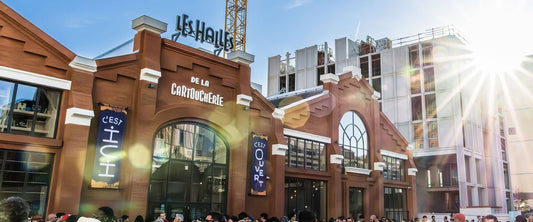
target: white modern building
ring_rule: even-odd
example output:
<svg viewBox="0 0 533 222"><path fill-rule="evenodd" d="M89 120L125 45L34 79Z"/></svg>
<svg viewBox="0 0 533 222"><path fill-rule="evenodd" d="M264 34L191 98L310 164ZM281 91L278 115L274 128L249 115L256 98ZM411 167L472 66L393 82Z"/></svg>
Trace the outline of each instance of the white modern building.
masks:
<svg viewBox="0 0 533 222"><path fill-rule="evenodd" d="M503 78L504 92L509 92L504 94L509 101L504 111L504 116L507 120L508 136L509 158L513 160L509 164L511 171L511 179L513 183L512 190L514 194L516 210L524 212L531 212L531 206L533 206L533 186L531 186L531 181L533 177L533 161L528 157L531 155L533 144L533 56L527 56L520 67L510 74Z"/></svg>
<svg viewBox="0 0 533 222"><path fill-rule="evenodd" d="M512 210L513 197L510 183L506 125L503 116L504 98L500 98L499 88L491 81L491 77L479 73L471 58L468 43L452 26L433 29L413 36L392 40L386 39L374 40L369 37L364 41L354 41L347 38L336 39L332 50L327 44L299 49L292 53L269 57L267 96L275 97L288 92L295 98L304 96L321 84L320 76L327 73L340 74L345 66L359 66L362 75L377 92L382 111L410 143L418 170L417 179L417 195L418 215L436 215L438 219L455 212L463 212L469 220L478 215L495 214L505 222L508 212Z"/></svg>

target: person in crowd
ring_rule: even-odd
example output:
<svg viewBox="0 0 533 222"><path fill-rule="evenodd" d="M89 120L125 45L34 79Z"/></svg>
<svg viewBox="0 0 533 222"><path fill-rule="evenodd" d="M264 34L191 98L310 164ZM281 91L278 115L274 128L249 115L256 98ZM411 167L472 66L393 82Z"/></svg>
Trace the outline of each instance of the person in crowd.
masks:
<svg viewBox="0 0 533 222"><path fill-rule="evenodd" d="M483 217L483 222L498 222L497 216L496 218L494 215L485 215L487 216Z"/></svg>
<svg viewBox="0 0 533 222"><path fill-rule="evenodd" d="M80 217L79 215L74 215L66 214L69 216L63 221L68 222L77 222Z"/></svg>
<svg viewBox="0 0 533 222"><path fill-rule="evenodd" d="M346 220L346 222L354 222L354 221L353 217L347 217Z"/></svg>
<svg viewBox="0 0 533 222"><path fill-rule="evenodd" d="M456 213L458 214L453 214L452 217L453 218L455 222L465 222L465 215L460 213Z"/></svg>
<svg viewBox="0 0 533 222"><path fill-rule="evenodd" d="M59 213L56 213L56 221L61 221L61 218L65 215L67 214L62 212L57 212Z"/></svg>
<svg viewBox="0 0 533 222"><path fill-rule="evenodd" d="M144 222L144 219L142 215L137 215L134 221L135 222Z"/></svg>
<svg viewBox="0 0 533 222"><path fill-rule="evenodd" d="M100 220L102 222L117 222L117 219L114 215L113 209L112 208L107 206L103 206L103 207L98 208L97 214L97 218L96 219Z"/></svg>
<svg viewBox="0 0 533 222"><path fill-rule="evenodd" d="M420 222L420 219L417 217L415 217L414 220L414 222Z"/></svg>
<svg viewBox="0 0 533 222"><path fill-rule="evenodd" d="M229 222L238 222L239 220L240 219L236 216L229 216L228 221Z"/></svg>
<svg viewBox="0 0 533 222"><path fill-rule="evenodd" d="M422 220L422 222L427 222L428 219L426 215L423 215Z"/></svg>
<svg viewBox="0 0 533 222"><path fill-rule="evenodd" d="M305 210L304 210L300 212L298 216L298 222L317 222L317 220L315 214L313 212Z"/></svg>
<svg viewBox="0 0 533 222"><path fill-rule="evenodd" d="M527 222L527 221L524 216L520 215L517 215L515 218L515 222Z"/></svg>
<svg viewBox="0 0 533 222"><path fill-rule="evenodd" d="M359 215L359 219L358 217L359 221L357 222L365 222L365 218L363 214Z"/></svg>
<svg viewBox="0 0 533 222"><path fill-rule="evenodd" d="M78 222L100 222L98 219L86 217L79 217L77 221Z"/></svg>
<svg viewBox="0 0 533 222"><path fill-rule="evenodd" d="M280 222L280 220L276 217L272 217L267 220L265 221L268 222Z"/></svg>
<svg viewBox="0 0 533 222"><path fill-rule="evenodd" d="M445 215L443 221L445 222L449 222L448 219L447 215L446 217Z"/></svg>
<svg viewBox="0 0 533 222"><path fill-rule="evenodd" d="M431 217L431 222L436 222L436 218L433 214Z"/></svg>
<svg viewBox="0 0 533 222"><path fill-rule="evenodd" d="M259 222L266 222L266 221L268 218L268 214L266 213L261 213L259 218Z"/></svg>
<svg viewBox="0 0 533 222"><path fill-rule="evenodd" d="M34 215L33 218L32 216L30 221L33 222L45 222L44 218L40 215Z"/></svg>
<svg viewBox="0 0 533 222"><path fill-rule="evenodd" d="M528 217L528 222L533 222L533 214L530 214Z"/></svg>
<svg viewBox="0 0 533 222"><path fill-rule="evenodd" d="M166 222L164 221L166 218L166 214L163 212L161 212L158 216L154 222Z"/></svg>
<svg viewBox="0 0 533 222"><path fill-rule="evenodd" d="M212 212L208 213L205 219L206 222L224 222L223 219L223 218L222 214L221 214L217 212Z"/></svg>
<svg viewBox="0 0 533 222"><path fill-rule="evenodd" d="M295 212L292 212L289 217L289 222L293 222L297 221L297 217Z"/></svg>
<svg viewBox="0 0 533 222"><path fill-rule="evenodd" d="M46 222L55 222L57 218L56 214L55 213L51 213L47 215L47 219Z"/></svg>
<svg viewBox="0 0 533 222"><path fill-rule="evenodd" d="M373 222L378 222L377 216L375 215L371 215L370 217L370 221Z"/></svg>
<svg viewBox="0 0 533 222"><path fill-rule="evenodd" d="M473 220L472 218L470 222L475 222L474 218Z"/></svg>
<svg viewBox="0 0 533 222"><path fill-rule="evenodd" d="M184 217L183 214L176 214L174 218L173 222L182 222L184 221Z"/></svg>
<svg viewBox="0 0 533 222"><path fill-rule="evenodd" d="M477 221L475 222L482 222L482 216L478 215L477 217Z"/></svg>
<svg viewBox="0 0 533 222"><path fill-rule="evenodd" d="M242 220L244 221L248 221L250 220L250 216L245 212L242 212L238 214L238 218L240 222Z"/></svg>
<svg viewBox="0 0 533 222"><path fill-rule="evenodd" d="M386 219L383 215L380 220L381 222L385 222Z"/></svg>
<svg viewBox="0 0 533 222"><path fill-rule="evenodd" d="M289 222L289 218L286 216L282 216L280 220L282 221L280 222Z"/></svg>
<svg viewBox="0 0 533 222"><path fill-rule="evenodd" d="M127 215L122 215L121 217L121 221L124 222L129 222L129 216Z"/></svg>
<svg viewBox="0 0 533 222"><path fill-rule="evenodd" d="M385 218L385 221L383 222L390 222L392 221L388 218Z"/></svg>
<svg viewBox="0 0 533 222"><path fill-rule="evenodd" d="M26 200L16 196L12 196L5 199L0 202L0 221L19 222L25 222L29 219L28 218L30 212L30 208Z"/></svg>

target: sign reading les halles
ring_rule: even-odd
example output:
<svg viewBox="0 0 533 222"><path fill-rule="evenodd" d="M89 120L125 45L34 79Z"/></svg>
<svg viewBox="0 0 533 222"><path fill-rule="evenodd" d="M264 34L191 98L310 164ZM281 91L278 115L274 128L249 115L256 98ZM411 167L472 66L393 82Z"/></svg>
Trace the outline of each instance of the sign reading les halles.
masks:
<svg viewBox="0 0 533 222"><path fill-rule="evenodd" d="M217 31L210 27L206 27L205 22L196 19L193 26L193 20L190 20L188 15L184 14L181 16L177 14L176 23L176 27L175 32L171 37L172 41L177 41L180 36L185 36L183 37L191 36L195 38L195 41L199 41L202 43L207 42L215 47L215 54L220 53L221 50L228 52L234 49L233 37L230 33L221 29Z"/></svg>
<svg viewBox="0 0 533 222"><path fill-rule="evenodd" d="M126 110L121 109L108 106L101 106L100 119L98 128L98 132L96 144L96 150L94 160L94 164L93 173L91 181L91 188L104 188L119 189L119 184L121 158L123 157L122 151L122 147L125 128L127 115Z"/></svg>

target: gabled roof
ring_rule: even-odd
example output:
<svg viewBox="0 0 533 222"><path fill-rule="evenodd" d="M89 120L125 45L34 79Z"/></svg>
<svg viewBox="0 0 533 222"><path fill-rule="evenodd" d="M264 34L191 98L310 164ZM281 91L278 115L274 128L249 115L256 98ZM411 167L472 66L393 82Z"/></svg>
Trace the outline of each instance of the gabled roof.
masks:
<svg viewBox="0 0 533 222"><path fill-rule="evenodd" d="M38 55L46 54L45 50L54 55L67 64L71 62L76 56L74 53L37 27L5 4L0 1L0 21L1 23L0 36L10 38L25 43L24 49L31 53L34 53Z"/></svg>

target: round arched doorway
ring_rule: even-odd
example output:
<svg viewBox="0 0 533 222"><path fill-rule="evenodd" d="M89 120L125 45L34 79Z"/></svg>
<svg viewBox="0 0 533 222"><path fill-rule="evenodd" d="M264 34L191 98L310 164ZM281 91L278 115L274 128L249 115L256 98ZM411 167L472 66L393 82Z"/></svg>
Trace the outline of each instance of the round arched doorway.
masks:
<svg viewBox="0 0 533 222"><path fill-rule="evenodd" d="M182 214L186 222L199 218L204 218L209 211L226 212L228 162L228 145L219 133L206 125L194 122L179 122L164 126L157 131L155 137L149 191L148 216L147 221L152 221L162 212L166 213L167 219L174 218L176 214Z"/></svg>

